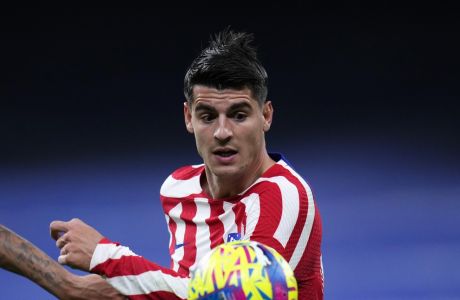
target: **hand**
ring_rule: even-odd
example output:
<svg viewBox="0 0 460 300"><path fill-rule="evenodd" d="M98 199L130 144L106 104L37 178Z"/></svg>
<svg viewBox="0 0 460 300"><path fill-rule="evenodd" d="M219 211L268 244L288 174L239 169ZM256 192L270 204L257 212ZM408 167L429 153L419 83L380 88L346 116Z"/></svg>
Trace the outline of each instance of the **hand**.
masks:
<svg viewBox="0 0 460 300"><path fill-rule="evenodd" d="M119 300L128 299L122 295L105 280L98 275L91 274L93 275L81 276L76 276L72 279L74 287L72 294L68 299L71 300L106 300Z"/></svg>
<svg viewBox="0 0 460 300"><path fill-rule="evenodd" d="M52 238L56 241L56 245L60 250L60 255L58 258L58 262L80 270L89 271L91 259L98 242L104 237L96 230L79 219L73 219L67 222L61 221L53 221L50 225L50 233Z"/></svg>

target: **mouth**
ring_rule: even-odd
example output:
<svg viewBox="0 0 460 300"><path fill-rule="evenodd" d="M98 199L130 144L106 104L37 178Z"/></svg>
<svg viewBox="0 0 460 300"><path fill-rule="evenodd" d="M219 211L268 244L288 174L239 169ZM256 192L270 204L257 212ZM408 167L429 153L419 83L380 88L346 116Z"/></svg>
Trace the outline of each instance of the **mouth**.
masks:
<svg viewBox="0 0 460 300"><path fill-rule="evenodd" d="M218 156L226 158L226 157L230 157L238 153L236 150L230 149L218 149L214 151L213 150L213 154Z"/></svg>

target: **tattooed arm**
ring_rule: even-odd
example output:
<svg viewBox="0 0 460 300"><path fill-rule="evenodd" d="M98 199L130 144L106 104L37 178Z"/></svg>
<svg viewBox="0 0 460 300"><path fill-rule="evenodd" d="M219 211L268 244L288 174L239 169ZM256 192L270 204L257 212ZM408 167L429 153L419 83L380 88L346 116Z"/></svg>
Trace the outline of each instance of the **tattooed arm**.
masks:
<svg viewBox="0 0 460 300"><path fill-rule="evenodd" d="M69 272L42 251L26 240L16 234L4 226L0 225L0 267L25 277L36 283L49 292L60 299L125 299L113 287L98 275L78 276Z"/></svg>

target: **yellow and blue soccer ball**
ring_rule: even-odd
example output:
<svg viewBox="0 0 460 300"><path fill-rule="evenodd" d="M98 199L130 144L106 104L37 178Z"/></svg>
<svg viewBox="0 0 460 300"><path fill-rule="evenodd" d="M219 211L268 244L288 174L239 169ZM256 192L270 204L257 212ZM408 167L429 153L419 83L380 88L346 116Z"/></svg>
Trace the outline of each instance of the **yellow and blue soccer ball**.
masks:
<svg viewBox="0 0 460 300"><path fill-rule="evenodd" d="M297 283L292 270L284 258L272 248L254 241L236 241L221 245L215 248L206 256L201 259L196 268L192 272L188 290L188 300L256 300L260 299L267 300L297 300L298 296Z"/></svg>

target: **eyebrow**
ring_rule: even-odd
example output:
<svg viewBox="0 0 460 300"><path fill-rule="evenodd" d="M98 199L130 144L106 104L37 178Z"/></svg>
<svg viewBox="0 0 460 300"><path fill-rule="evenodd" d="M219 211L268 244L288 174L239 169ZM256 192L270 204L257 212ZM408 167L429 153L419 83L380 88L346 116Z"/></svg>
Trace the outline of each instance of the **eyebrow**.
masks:
<svg viewBox="0 0 460 300"><path fill-rule="evenodd" d="M204 111L210 111L215 110L214 107L211 106L207 104L202 103L198 103L195 108L195 112Z"/></svg>
<svg viewBox="0 0 460 300"><path fill-rule="evenodd" d="M242 102L236 103L230 106L231 107L227 110L229 111L233 111L241 109L252 109L251 105L248 103L244 101ZM195 108L195 112L204 111L213 111L217 110L212 106L204 103L198 103Z"/></svg>
<svg viewBox="0 0 460 300"><path fill-rule="evenodd" d="M238 102L240 103L236 103L232 105L229 109L229 111L233 111L243 109L252 109L251 105L249 103L245 102Z"/></svg>

